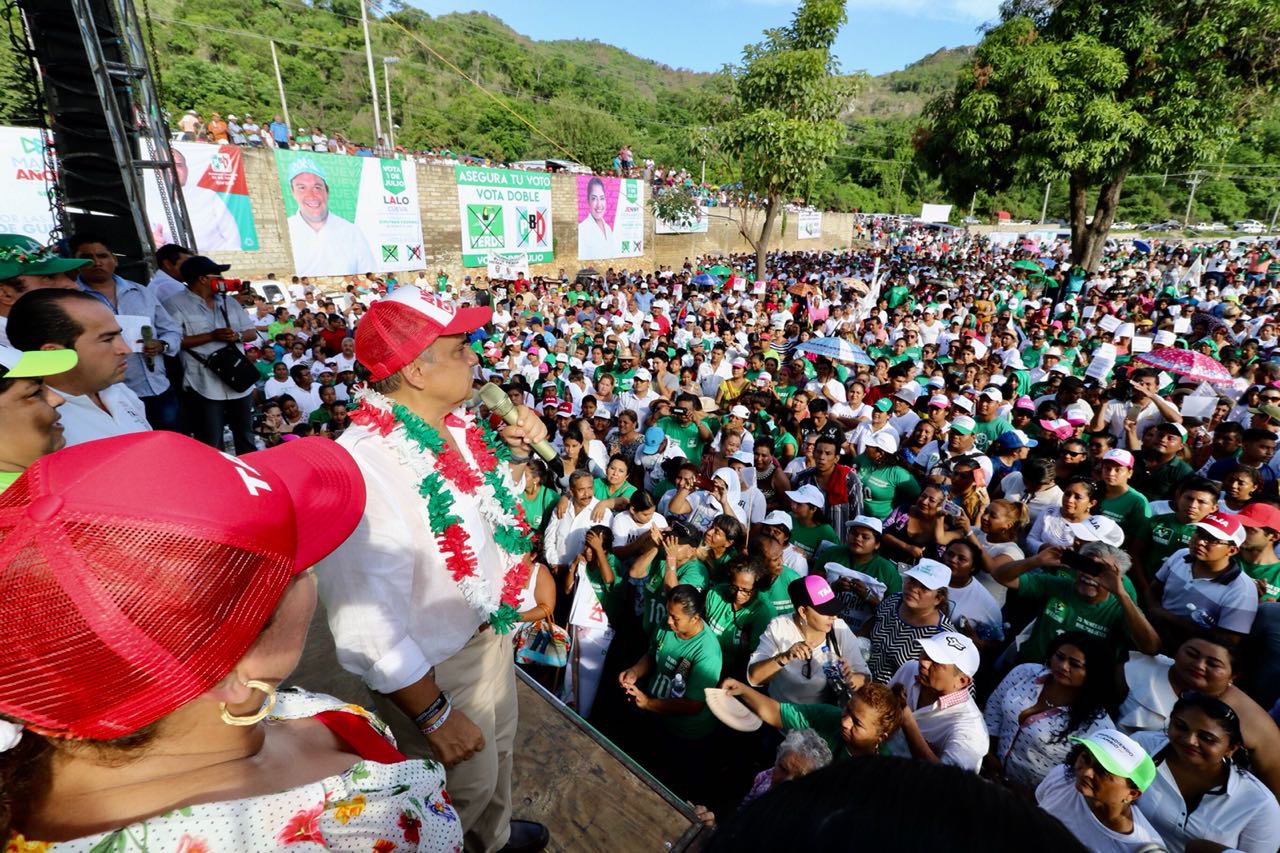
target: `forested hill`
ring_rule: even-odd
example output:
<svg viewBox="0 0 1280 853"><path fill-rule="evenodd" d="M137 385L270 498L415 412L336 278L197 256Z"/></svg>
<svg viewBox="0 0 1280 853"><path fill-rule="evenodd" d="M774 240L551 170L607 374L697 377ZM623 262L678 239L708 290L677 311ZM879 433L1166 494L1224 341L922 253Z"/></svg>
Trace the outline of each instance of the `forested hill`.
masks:
<svg viewBox="0 0 1280 853"><path fill-rule="evenodd" d="M391 95L397 142L414 149L449 149L503 160L569 156L597 169L608 166L619 147L627 143L638 157L698 171L702 158L697 141L720 102L717 76L670 68L596 41L534 41L484 13L429 15L398 0L369 0L379 98L385 90L383 57L391 57ZM264 124L280 110L270 45L276 43L293 126L324 129L357 141L372 142L372 117L359 0L135 0L154 54L162 100L175 121L187 109L253 115ZM846 142L804 194L813 204L832 210L913 211L923 202L944 202L938 182L922 171L912 143L924 103L950 86L958 70L973 57L971 46L938 50L901 70L868 79L846 112ZM1194 219L1266 218L1277 183L1242 169L1243 178L1221 166L1197 190ZM1119 216L1135 221L1159 221L1184 212L1186 186L1148 177L1126 185ZM0 38L0 124L35 123L27 72L6 38ZM1252 122L1225 161L1280 169L1280 117ZM1007 209L1018 218L1038 217L1045 187L1026 185L995 195L979 194L972 200L979 217ZM1049 219L1066 216L1065 185L1050 188ZM711 183L737 180L713 157L706 162ZM956 199L966 209L971 199Z"/></svg>

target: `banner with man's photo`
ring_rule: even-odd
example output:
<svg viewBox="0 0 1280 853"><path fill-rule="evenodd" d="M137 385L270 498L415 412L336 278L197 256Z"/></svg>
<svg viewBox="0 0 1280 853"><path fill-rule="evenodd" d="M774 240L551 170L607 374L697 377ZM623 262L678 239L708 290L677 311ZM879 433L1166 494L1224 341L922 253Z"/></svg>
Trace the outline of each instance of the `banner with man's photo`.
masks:
<svg viewBox="0 0 1280 853"><path fill-rule="evenodd" d="M460 220L463 267L486 267L489 253L524 254L529 264L550 263L554 258L551 177L549 173L485 168L460 165L455 168Z"/></svg>
<svg viewBox="0 0 1280 853"><path fill-rule="evenodd" d="M640 180L584 175L577 175L578 259L585 260L636 257L643 254L644 242L644 182Z"/></svg>
<svg viewBox="0 0 1280 853"><path fill-rule="evenodd" d="M822 229L822 211L810 210L802 210L797 213L797 239L815 239L820 238Z"/></svg>
<svg viewBox="0 0 1280 853"><path fill-rule="evenodd" d="M5 127L0 129L0 163L4 164L0 176L0 191L4 193L5 204L0 210L0 233L24 234L42 244L48 243L55 224L50 202L49 191L56 182L56 174L52 170L46 171L44 152L46 144L41 129Z"/></svg>
<svg viewBox="0 0 1280 853"><path fill-rule="evenodd" d="M260 247L246 180L241 150L238 146L188 142L170 142L184 203L193 234L195 249L201 253L232 251L257 251ZM156 246L185 242L177 233L174 212L164 203L157 172L149 171L144 190L145 211Z"/></svg>
<svg viewBox="0 0 1280 853"><path fill-rule="evenodd" d="M416 171L413 163L399 160L286 150L276 150L276 161L297 275L334 276L424 269L425 263Z"/></svg>

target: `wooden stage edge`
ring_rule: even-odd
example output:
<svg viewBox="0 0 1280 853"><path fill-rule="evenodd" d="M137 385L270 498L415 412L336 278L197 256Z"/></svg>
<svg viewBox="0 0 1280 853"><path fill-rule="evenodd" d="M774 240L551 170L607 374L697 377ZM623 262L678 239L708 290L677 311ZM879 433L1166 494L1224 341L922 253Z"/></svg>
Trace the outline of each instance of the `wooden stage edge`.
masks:
<svg viewBox="0 0 1280 853"><path fill-rule="evenodd" d="M517 696L519 715L513 771L514 817L542 821L551 831L550 851L573 853L584 851L671 851L693 853L705 847L710 835L693 815L692 809L553 695L517 667ZM339 667L322 605L317 607L301 662L287 683L372 708L371 696L361 681Z"/></svg>

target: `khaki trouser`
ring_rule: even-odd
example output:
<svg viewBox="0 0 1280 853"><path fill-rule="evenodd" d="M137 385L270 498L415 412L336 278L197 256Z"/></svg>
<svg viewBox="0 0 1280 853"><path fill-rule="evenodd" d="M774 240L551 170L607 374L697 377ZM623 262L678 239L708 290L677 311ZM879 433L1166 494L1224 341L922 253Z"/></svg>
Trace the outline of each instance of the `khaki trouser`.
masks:
<svg viewBox="0 0 1280 853"><path fill-rule="evenodd" d="M471 853L493 853L508 842L512 809L511 788L513 748L517 724L516 682L510 634L501 636L489 629L475 634L459 652L434 668L435 683L450 696L454 714L461 712L482 730L485 746L480 753L446 771L446 787L463 824L465 849ZM372 692L378 712L391 727L400 750L409 756L433 758L426 740L414 724L387 695Z"/></svg>

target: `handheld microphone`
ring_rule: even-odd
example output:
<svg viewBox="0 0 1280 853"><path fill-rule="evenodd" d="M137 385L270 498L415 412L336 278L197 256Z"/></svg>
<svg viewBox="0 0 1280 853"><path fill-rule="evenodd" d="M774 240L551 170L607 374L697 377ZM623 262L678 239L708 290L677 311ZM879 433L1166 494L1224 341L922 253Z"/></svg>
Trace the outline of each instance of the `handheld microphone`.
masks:
<svg viewBox="0 0 1280 853"><path fill-rule="evenodd" d="M141 328L141 337L144 344L149 343L154 339L153 331L151 325L143 325ZM153 356L148 355L143 357L148 370L154 370L155 366Z"/></svg>
<svg viewBox="0 0 1280 853"><path fill-rule="evenodd" d="M478 392L479 399L490 411L498 415L508 424L515 425L518 419L518 414L507 393L499 386L491 382L483 385ZM544 439L531 444L531 449L546 462L550 463L558 459L558 455L555 449Z"/></svg>

